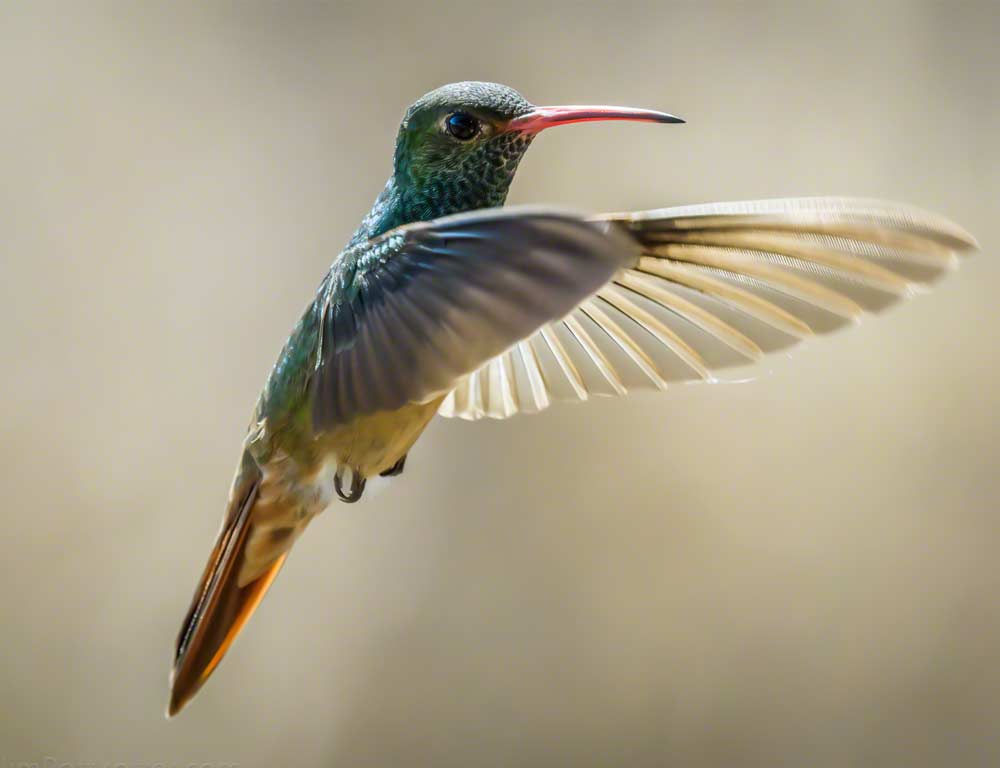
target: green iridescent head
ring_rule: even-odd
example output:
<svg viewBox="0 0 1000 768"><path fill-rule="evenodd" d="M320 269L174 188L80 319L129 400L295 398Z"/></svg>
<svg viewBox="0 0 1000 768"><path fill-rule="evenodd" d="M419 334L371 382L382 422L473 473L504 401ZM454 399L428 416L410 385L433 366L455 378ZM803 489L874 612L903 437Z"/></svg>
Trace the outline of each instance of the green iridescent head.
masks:
<svg viewBox="0 0 1000 768"><path fill-rule="evenodd" d="M663 112L615 107L583 106L536 107L510 87L486 82L462 82L445 85L424 95L408 109L400 125L395 147L393 176L353 240L374 236L402 224L503 204L521 158L537 133L548 127L595 120L634 120L652 122L684 122Z"/></svg>
<svg viewBox="0 0 1000 768"><path fill-rule="evenodd" d="M503 85L475 82L464 82L444 86L428 93L411 106L402 120L397 138L394 160L395 179L415 217L421 219L477 208L502 205L520 160L533 138L533 133L509 129L512 120L532 112L533 106L517 92Z"/></svg>

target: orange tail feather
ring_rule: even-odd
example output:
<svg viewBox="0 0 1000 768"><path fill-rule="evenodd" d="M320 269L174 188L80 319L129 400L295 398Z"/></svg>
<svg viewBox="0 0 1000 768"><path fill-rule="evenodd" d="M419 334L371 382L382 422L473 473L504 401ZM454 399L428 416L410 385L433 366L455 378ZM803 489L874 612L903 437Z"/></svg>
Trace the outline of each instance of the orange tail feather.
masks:
<svg viewBox="0 0 1000 768"><path fill-rule="evenodd" d="M256 578L240 587L238 580L251 527L250 519L260 485L260 470L245 456L232 494L231 505L178 637L167 714L169 718L181 710L207 680L260 602L284 562L287 552L280 555Z"/></svg>

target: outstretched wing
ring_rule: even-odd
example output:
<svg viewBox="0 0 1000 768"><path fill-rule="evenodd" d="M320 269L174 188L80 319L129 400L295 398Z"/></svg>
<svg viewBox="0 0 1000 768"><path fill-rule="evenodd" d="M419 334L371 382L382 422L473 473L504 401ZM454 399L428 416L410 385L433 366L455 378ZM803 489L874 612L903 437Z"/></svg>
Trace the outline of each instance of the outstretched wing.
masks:
<svg viewBox="0 0 1000 768"><path fill-rule="evenodd" d="M320 343L312 382L313 427L320 432L364 414L395 409L412 402L426 402L446 394L462 376L546 324L565 315L623 268L638 264L639 244L616 224L588 220L570 213L532 208L486 209L402 227L346 251L333 267L320 293Z"/></svg>
<svg viewBox="0 0 1000 768"><path fill-rule="evenodd" d="M631 234L642 249L642 255L563 317L513 345L462 379L441 405L441 415L466 419L505 418L519 412L538 412L556 400L585 400L593 394L624 394L634 388L665 388L671 380L715 380L715 371L752 362L766 352L785 348L810 335L828 332L918 292L957 264L957 254L978 247L973 237L952 222L920 210L880 201L838 198L803 198L686 206L632 213L607 214L596 218Z"/></svg>

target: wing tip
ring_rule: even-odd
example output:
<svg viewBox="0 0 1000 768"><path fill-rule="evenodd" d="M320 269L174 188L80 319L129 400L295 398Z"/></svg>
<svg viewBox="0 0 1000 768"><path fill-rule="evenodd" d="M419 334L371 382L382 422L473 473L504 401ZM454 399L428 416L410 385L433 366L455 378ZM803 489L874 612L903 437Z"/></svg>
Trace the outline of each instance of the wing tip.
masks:
<svg viewBox="0 0 1000 768"><path fill-rule="evenodd" d="M955 224L956 235L962 242L962 247L957 249L960 254L965 255L970 255L976 252L981 252L982 248L977 238L959 225Z"/></svg>

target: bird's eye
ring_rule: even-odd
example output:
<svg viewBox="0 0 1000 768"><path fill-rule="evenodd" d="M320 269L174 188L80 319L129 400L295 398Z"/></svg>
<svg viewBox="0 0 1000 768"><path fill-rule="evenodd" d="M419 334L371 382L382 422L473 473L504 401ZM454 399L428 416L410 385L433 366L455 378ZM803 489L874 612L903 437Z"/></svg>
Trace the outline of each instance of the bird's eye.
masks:
<svg viewBox="0 0 1000 768"><path fill-rule="evenodd" d="M480 130L480 122L474 117L466 113L458 112L448 116L445 121L445 126L448 133L457 139L464 141L470 140L478 134Z"/></svg>

